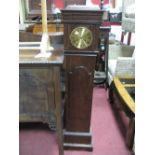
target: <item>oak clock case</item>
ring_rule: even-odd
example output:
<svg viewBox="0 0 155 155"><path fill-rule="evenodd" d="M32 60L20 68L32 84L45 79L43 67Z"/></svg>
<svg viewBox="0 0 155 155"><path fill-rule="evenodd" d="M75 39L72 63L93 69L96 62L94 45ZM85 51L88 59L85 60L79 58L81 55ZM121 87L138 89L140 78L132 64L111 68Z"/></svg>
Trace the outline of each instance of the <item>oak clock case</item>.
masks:
<svg viewBox="0 0 155 155"><path fill-rule="evenodd" d="M93 150L92 141L91 124L90 126L91 118L92 101L94 70L95 70L96 56L98 51L99 31L99 27L101 20L103 12L99 11L85 10L62 10L62 20L64 24L64 37L65 35L64 44L65 61L66 75L66 95L67 93L65 106L64 125L64 148L67 149L76 149L74 150L80 149Z"/></svg>

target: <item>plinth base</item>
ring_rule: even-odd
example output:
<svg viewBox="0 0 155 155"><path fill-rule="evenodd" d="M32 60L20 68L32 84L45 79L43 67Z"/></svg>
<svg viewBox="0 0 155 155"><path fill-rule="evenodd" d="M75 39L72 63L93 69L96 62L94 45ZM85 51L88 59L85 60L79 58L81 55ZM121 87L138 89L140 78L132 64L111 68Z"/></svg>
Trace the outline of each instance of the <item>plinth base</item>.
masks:
<svg viewBox="0 0 155 155"><path fill-rule="evenodd" d="M90 132L72 132L64 130L64 149L79 150L84 150L91 151L93 150L92 141L92 133Z"/></svg>

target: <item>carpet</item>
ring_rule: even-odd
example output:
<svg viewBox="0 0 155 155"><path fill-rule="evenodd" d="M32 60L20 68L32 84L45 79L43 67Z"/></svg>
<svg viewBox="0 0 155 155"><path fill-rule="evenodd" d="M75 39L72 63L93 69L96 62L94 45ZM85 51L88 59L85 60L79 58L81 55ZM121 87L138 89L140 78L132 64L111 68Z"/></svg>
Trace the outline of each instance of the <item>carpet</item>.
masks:
<svg viewBox="0 0 155 155"><path fill-rule="evenodd" d="M128 149L125 144L125 140L127 128L129 121L125 114L122 112L118 113L117 108L113 105L109 104L107 91L103 88L98 86L96 86L93 91L93 95L92 116L91 123L93 135L92 139L93 145L93 152L83 151L77 151L69 150L65 151L65 155L132 155L132 152L128 150ZM19 141L19 149L20 155L58 155L58 148L56 142L56 137L55 132L51 132L47 126L42 124L20 124Z"/></svg>

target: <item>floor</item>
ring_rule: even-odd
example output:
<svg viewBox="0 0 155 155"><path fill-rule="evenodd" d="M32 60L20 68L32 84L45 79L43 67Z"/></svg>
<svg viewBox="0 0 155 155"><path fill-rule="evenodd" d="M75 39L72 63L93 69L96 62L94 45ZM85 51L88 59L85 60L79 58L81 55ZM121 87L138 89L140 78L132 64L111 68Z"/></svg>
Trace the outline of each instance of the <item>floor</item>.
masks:
<svg viewBox="0 0 155 155"><path fill-rule="evenodd" d="M107 92L103 87L95 86L93 92L93 99L92 116L91 123L93 135L92 142L93 140L93 152L83 151L65 151L65 155L132 155L132 154L127 148L125 144L126 131L129 120L128 119L123 112L119 113L115 107L115 106L110 105L107 98ZM20 155L58 155L55 133L50 131L47 127L38 125L33 125L27 126L23 125L20 129L19 137L20 147L19 145L20 151Z"/></svg>

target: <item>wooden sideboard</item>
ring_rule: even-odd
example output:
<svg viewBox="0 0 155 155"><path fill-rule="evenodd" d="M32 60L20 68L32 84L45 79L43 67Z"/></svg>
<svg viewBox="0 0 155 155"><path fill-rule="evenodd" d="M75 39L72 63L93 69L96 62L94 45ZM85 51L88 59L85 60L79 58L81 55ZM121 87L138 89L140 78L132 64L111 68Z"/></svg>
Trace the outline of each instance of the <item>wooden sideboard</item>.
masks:
<svg viewBox="0 0 155 155"><path fill-rule="evenodd" d="M64 155L63 142L63 129L62 118L63 108L61 95L60 82L60 69L63 63L64 58L62 49L60 48L56 48L48 58L39 58L35 57L40 53L40 50L24 50L20 49L19 54L19 92L20 90L19 97L19 121L22 122L39 122L48 123L49 127L53 127L52 123L54 122L56 127L57 143L58 143L59 155Z"/></svg>
<svg viewBox="0 0 155 155"><path fill-rule="evenodd" d="M20 122L39 122L48 123L49 127L51 128L56 125L55 124L55 110L57 103L59 106L61 101L60 82L60 69L63 63L64 55L63 57L63 52L61 48L57 48L52 54L52 56L47 59L35 58L35 57L39 52L39 50L20 50L19 53L19 89L20 93L19 98L19 110L20 114L19 118Z"/></svg>

